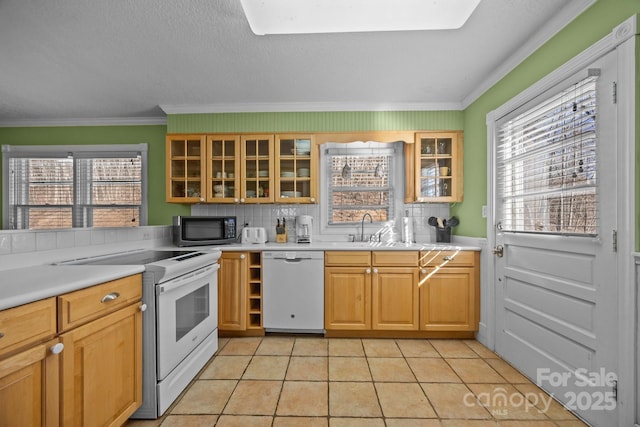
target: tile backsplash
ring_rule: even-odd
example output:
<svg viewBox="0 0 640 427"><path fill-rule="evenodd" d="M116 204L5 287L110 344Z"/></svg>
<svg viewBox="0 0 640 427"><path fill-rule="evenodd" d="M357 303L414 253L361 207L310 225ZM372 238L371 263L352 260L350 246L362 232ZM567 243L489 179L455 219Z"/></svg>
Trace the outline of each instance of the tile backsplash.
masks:
<svg viewBox="0 0 640 427"><path fill-rule="evenodd" d="M76 229L54 230L0 230L0 270L58 261L78 257L97 255L118 250L126 250L171 244L171 226L145 226L144 227Z"/></svg>
<svg viewBox="0 0 640 427"><path fill-rule="evenodd" d="M331 233L322 230L319 220L321 216L319 205L301 204L267 204L239 205L204 204L191 206L191 215L218 216L236 216L239 230L245 224L254 227L265 227L270 241L275 241L275 228L277 219L286 218L288 229L289 241L295 241L295 217L299 215L310 215L314 217L313 230L314 239L321 241L345 241L348 234L359 232L361 226L345 226ZM400 208L401 216L408 212L414 223L414 232L416 241L422 243L435 242L435 231L427 223L428 218L432 216L448 218L450 211L447 203L433 204L403 204ZM375 231L366 223L366 233L370 234ZM396 231L400 233L399 220L394 224Z"/></svg>
<svg viewBox="0 0 640 427"><path fill-rule="evenodd" d="M117 251L151 247L171 244L171 226L148 226L129 228L101 228L66 230L0 230L0 270L15 268L107 253ZM254 227L265 227L270 241L275 241L275 231L276 219L286 218L291 242L295 241L295 217L299 215L312 215L315 219L313 226L313 236L316 241L346 241L348 234L359 233L360 226L347 226L332 232L323 231L319 223L321 206L296 204L286 205L238 205L204 204L192 206L192 215L232 215L237 217L239 229L246 223ZM435 242L435 230L426 223L430 216L449 217L449 204L405 204L400 207L402 215L406 212L413 218L415 239L419 243ZM365 234L372 234L380 224L371 226L366 223ZM396 223L395 228L399 234L400 226Z"/></svg>

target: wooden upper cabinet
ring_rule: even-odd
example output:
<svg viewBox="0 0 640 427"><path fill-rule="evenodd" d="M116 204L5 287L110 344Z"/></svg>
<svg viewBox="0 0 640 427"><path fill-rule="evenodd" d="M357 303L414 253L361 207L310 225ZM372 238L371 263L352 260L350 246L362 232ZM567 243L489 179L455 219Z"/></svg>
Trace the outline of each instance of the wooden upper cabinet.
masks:
<svg viewBox="0 0 640 427"><path fill-rule="evenodd" d="M407 165L407 186L405 196L405 202L460 202L463 198L463 132L420 132L415 134L415 142L411 148L408 143L405 148L405 153Z"/></svg>
<svg viewBox="0 0 640 427"><path fill-rule="evenodd" d="M167 202L188 203L197 203L205 201L206 182L204 174L205 168L205 135L167 135L166 140L166 197Z"/></svg>
<svg viewBox="0 0 640 427"><path fill-rule="evenodd" d="M241 182L240 203L274 203L274 135L251 135L249 136L241 136L241 159L242 163L241 174Z"/></svg>
<svg viewBox="0 0 640 427"><path fill-rule="evenodd" d="M313 135L288 134L288 135L275 135L275 201L279 203L317 203L317 186L318 174L317 167L319 163L317 146Z"/></svg>
<svg viewBox="0 0 640 427"><path fill-rule="evenodd" d="M240 199L241 165L240 158L240 135L209 135L206 140L206 179L207 183L206 188L206 201L212 203L238 203Z"/></svg>

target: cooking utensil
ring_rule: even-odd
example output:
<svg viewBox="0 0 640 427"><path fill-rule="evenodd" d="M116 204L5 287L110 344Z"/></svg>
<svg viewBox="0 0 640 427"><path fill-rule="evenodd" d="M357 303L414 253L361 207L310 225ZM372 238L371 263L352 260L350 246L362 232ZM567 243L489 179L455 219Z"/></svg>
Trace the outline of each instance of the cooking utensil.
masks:
<svg viewBox="0 0 640 427"><path fill-rule="evenodd" d="M347 159L345 156L345 163L342 169L341 175L344 180L349 179L351 175L351 168L347 161Z"/></svg>
<svg viewBox="0 0 640 427"><path fill-rule="evenodd" d="M437 223L439 228L444 228L444 226L443 219L440 217L437 218Z"/></svg>
<svg viewBox="0 0 640 427"><path fill-rule="evenodd" d="M349 179L351 176L351 167L348 163L348 158L346 154L345 156L345 163L342 169L341 175L342 177L342 179Z"/></svg>
<svg viewBox="0 0 640 427"><path fill-rule="evenodd" d="M437 218L432 216L428 220L428 224L435 227L436 226L438 226Z"/></svg>
<svg viewBox="0 0 640 427"><path fill-rule="evenodd" d="M375 169L374 172L374 176L377 178L382 178L384 174L384 172L381 164L378 164Z"/></svg>
<svg viewBox="0 0 640 427"><path fill-rule="evenodd" d="M458 224L459 226L459 220L457 217L453 216L453 217L449 219L448 223L448 227L456 227Z"/></svg>

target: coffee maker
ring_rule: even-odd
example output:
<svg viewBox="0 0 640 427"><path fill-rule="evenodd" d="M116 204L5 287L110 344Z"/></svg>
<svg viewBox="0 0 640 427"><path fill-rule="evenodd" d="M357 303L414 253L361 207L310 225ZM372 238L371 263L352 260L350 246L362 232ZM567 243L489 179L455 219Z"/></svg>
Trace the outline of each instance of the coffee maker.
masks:
<svg viewBox="0 0 640 427"><path fill-rule="evenodd" d="M296 243L311 243L312 231L312 216L308 215L300 215L296 217Z"/></svg>

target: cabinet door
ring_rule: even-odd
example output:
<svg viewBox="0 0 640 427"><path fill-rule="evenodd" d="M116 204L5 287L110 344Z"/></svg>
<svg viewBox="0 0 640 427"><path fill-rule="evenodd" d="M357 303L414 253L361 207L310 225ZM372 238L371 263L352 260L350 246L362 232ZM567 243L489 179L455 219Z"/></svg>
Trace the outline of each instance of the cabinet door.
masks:
<svg viewBox="0 0 640 427"><path fill-rule="evenodd" d="M416 201L458 202L462 200L462 132L426 132L416 134L414 153L415 165L415 193L414 197Z"/></svg>
<svg viewBox="0 0 640 427"><path fill-rule="evenodd" d="M187 203L199 203L205 201L206 183L204 179L205 163L205 137L201 135L167 135L166 140L166 175L167 179L166 192L166 202Z"/></svg>
<svg viewBox="0 0 640 427"><path fill-rule="evenodd" d="M235 203L239 202L240 196L240 175L241 171L240 158L240 137L237 135L213 135L207 137L206 146L206 181L207 179L206 198L207 202L218 203Z"/></svg>
<svg viewBox="0 0 640 427"><path fill-rule="evenodd" d="M242 175L240 201L246 203L273 203L274 199L274 137L271 135L255 135L251 136L241 136Z"/></svg>
<svg viewBox="0 0 640 427"><path fill-rule="evenodd" d="M420 295L420 315L421 329L431 331L474 331L478 329L478 280L475 268L440 268L435 274L433 268L427 268L421 280Z"/></svg>
<svg viewBox="0 0 640 427"><path fill-rule="evenodd" d="M219 315L218 326L220 330L241 331L246 330L247 307L247 255L243 252L224 252L219 260L220 268L218 274L218 311Z"/></svg>
<svg viewBox="0 0 640 427"><path fill-rule="evenodd" d="M379 330L418 330L419 324L419 301L418 287L419 273L417 267L398 268L392 267L374 267L372 283L372 328Z"/></svg>
<svg viewBox="0 0 640 427"><path fill-rule="evenodd" d="M369 330L371 326L371 270L367 267L327 267L325 271L325 329L361 330Z"/></svg>
<svg viewBox="0 0 640 427"><path fill-rule="evenodd" d="M275 201L279 203L317 203L317 159L318 151L315 145L313 135L275 135Z"/></svg>
<svg viewBox="0 0 640 427"><path fill-rule="evenodd" d="M134 304L63 334L60 337L65 347L62 353L62 425L67 426L121 426L140 405L142 396L142 315L138 302Z"/></svg>
<svg viewBox="0 0 640 427"><path fill-rule="evenodd" d="M57 339L33 347L6 359L0 361L0 426L59 426L59 355L51 353L51 349L58 341Z"/></svg>

